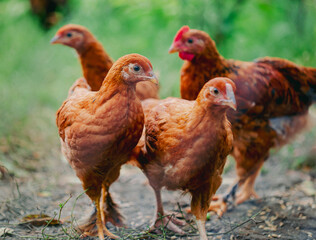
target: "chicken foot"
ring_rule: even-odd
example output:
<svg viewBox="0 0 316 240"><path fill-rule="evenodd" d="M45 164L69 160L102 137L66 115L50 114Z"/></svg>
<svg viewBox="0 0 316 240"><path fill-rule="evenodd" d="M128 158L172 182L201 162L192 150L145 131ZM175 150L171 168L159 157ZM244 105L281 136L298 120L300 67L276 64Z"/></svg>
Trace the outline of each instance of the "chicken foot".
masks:
<svg viewBox="0 0 316 240"><path fill-rule="evenodd" d="M262 162L255 172L248 177L242 186L242 187L239 193L237 193L237 196L235 200L236 204L240 204L244 202L252 197L256 198L260 198L259 197L255 191L254 188L255 181L257 177L260 172L261 167L263 164L263 162Z"/></svg>
<svg viewBox="0 0 316 240"><path fill-rule="evenodd" d="M238 205L244 202L252 197L256 198L260 198L259 197L255 191L254 188L255 181L257 177L264 162L265 161L260 161L260 163L255 165L252 171L248 171L248 174L245 176L240 176L238 181L231 187L228 193L223 196L225 197L219 196L215 196L213 197L213 201L210 206L208 211L212 211L215 212L220 218L227 210L228 206L229 198L232 197L233 204L237 204ZM241 190L237 193L238 188Z"/></svg>
<svg viewBox="0 0 316 240"><path fill-rule="evenodd" d="M156 215L154 219L154 221L150 228L150 231L152 231L156 230L160 228L166 228L170 230L180 234L184 234L185 232L176 225L184 225L182 221L178 219L173 215L170 216L166 215L164 217L164 212L161 198L161 194L160 189L154 189L156 200Z"/></svg>
<svg viewBox="0 0 316 240"><path fill-rule="evenodd" d="M101 190L98 195L91 197L94 203L95 207L94 211L90 217L89 218L89 222L78 227L83 233L82 236L95 236L97 232L99 239L103 240L104 238L104 234L105 234L112 239L116 239L119 237L107 230L104 220L106 219L105 212L101 209L103 209L103 203L100 203L104 200L103 196L107 194L103 191L106 189L102 189L102 200L101 197ZM96 232L95 226L97 227L97 231Z"/></svg>
<svg viewBox="0 0 316 240"><path fill-rule="evenodd" d="M115 202L113 202L112 198L109 192L109 188L107 186L103 185L102 186L102 192L100 204L102 222L104 226L107 222L111 222L114 226L120 227L124 227L124 218L120 213ZM85 235L94 236L96 235L98 231L96 223L97 219L97 209L95 204L94 207L93 211L88 218L84 219L82 224L78 227L80 231L85 232Z"/></svg>

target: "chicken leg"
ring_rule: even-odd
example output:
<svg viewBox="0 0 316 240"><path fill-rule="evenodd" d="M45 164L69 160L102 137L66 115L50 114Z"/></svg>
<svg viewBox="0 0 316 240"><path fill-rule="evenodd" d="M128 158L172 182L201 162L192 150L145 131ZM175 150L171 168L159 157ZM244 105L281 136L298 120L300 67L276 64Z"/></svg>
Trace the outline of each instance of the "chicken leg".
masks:
<svg viewBox="0 0 316 240"><path fill-rule="evenodd" d="M108 187L102 186L102 192L100 204L102 222L105 224L110 221L114 226L122 227L126 226L124 224L124 218L119 211L117 204L113 201L111 195L108 190L110 189L106 188ZM84 231L86 235L93 236L97 234L98 230L96 225L97 217L97 209L95 204L93 211L87 219L83 220L83 224L78 227L83 233Z"/></svg>
<svg viewBox="0 0 316 240"><path fill-rule="evenodd" d="M117 239L118 237L109 231L106 227L106 222L104 221L106 218L106 214L101 206L102 206L101 200L103 201L106 197L107 196L107 192L105 188L102 188L102 192L101 193L101 188L99 189L98 187L97 191L93 191L87 190L87 194L93 202L95 206L95 212L90 216L89 220L92 220L87 223L81 226L79 226L79 230L83 231L83 236L94 236L96 233L94 226L95 227L96 225L97 229L97 233L100 239L104 240L104 234L105 234L112 239ZM93 218L96 216L96 219Z"/></svg>
<svg viewBox="0 0 316 240"><path fill-rule="evenodd" d="M235 204L240 204L244 202L252 197L259 198L257 194L254 189L255 180L260 172L260 170L264 163L264 160L262 160L253 165L251 170L246 170L241 166L237 165L237 169L238 179L235 184L231 187L227 194L222 197L216 196L212 199L217 202L211 203L208 211L212 211L216 213L220 217L227 211L228 205L228 200L231 196ZM240 189L236 197L236 191L237 193L238 188Z"/></svg>
<svg viewBox="0 0 316 240"><path fill-rule="evenodd" d="M221 176L219 175L217 176L212 176L211 181L207 184L191 193L192 196L191 207L192 214L195 216L195 220L197 225L200 237L200 240L208 240L207 235L205 227L205 223L208 210L212 197L215 193L221 183Z"/></svg>
<svg viewBox="0 0 316 240"><path fill-rule="evenodd" d="M253 173L247 177L245 181L243 183L241 187L240 192L237 193L237 197L235 201L237 203L235 204L240 204L244 202L252 197L256 198L260 198L259 197L255 191L254 188L255 181L257 177L260 172L260 170L264 163L263 159L262 161L259 162L259 164L256 164L254 170L250 172ZM242 176L238 177L240 178L244 177Z"/></svg>

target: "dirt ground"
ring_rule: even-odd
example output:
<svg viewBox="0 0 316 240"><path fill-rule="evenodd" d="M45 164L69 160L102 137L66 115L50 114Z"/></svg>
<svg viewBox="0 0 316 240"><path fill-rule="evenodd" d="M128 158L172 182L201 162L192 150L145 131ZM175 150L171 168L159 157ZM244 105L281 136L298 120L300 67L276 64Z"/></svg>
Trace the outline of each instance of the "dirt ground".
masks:
<svg viewBox="0 0 316 240"><path fill-rule="evenodd" d="M265 165L264 170L257 180L256 189L261 198L257 200L250 200L236 207L231 206L228 212L220 219L212 213L205 226L211 239L316 239L316 174L312 172L287 171L281 167L277 158L271 158ZM81 186L73 171L63 159L54 159L54 164L45 164L25 177L15 178L11 177L7 180L0 180L0 239L77 239L79 235L72 230L77 225L77 220L87 215L93 209L88 197L84 194ZM183 228L189 235L179 236L169 232L158 234L142 234L152 222L155 206L154 194L140 170L131 166L123 166L119 180L111 188L114 197L126 219L127 228L118 229L108 224L109 229L124 239L197 239L194 222L190 221L192 216L185 214L188 224ZM163 191L163 203L166 210L179 212L179 205L182 210L189 206L190 200L188 196L182 196L180 192ZM22 219L31 214L44 214L48 216L46 220L53 218L60 219L63 224L53 221L51 226L47 226L46 222ZM223 176L224 180L219 192L223 192L234 181L234 170L232 166Z"/></svg>

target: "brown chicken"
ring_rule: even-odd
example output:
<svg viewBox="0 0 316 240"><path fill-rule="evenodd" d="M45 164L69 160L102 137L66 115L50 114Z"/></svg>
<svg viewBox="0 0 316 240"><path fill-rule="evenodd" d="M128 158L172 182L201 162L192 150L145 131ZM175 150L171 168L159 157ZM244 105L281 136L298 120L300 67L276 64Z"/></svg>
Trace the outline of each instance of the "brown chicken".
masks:
<svg viewBox="0 0 316 240"><path fill-rule="evenodd" d="M232 125L234 137L233 150L232 154L236 161L236 167L238 178L231 190L220 202L210 208L217 211L220 215L227 207L226 203L230 194L235 198L235 194L237 187L241 188L237 196L236 203L241 203L253 196L257 197L254 188L255 180L264 162L269 157L269 151L272 147L279 146L286 143L306 125L309 107L316 98L316 69L297 65L284 59L265 57L252 62L245 62L234 60L227 60L218 53L214 42L207 33L184 26L178 31L168 53L178 52L181 59L186 60L181 70L181 98L192 100L196 98L200 90L208 79L215 77L227 77L233 80L236 85L236 99L238 108L236 112L228 111L227 116Z"/></svg>
<svg viewBox="0 0 316 240"><path fill-rule="evenodd" d="M141 104L135 93L136 83L142 81L152 81L157 83L150 61L146 58L137 54L132 54L122 57L116 61L109 71L99 91L95 92L89 91L79 79L73 86L74 91L62 105L58 111L56 122L58 127L63 152L72 167L81 181L86 193L96 206L97 212L97 217L96 224L98 228L98 235L100 239L104 239L104 233L111 238L118 237L108 231L105 225L106 221L110 221L114 223L121 224L121 216L112 200L109 191L109 187L119 176L121 165L127 162L133 149L136 145L142 133L144 122L144 116ZM108 211L104 211L102 205L105 201ZM92 235L88 231L86 235ZM103 199L100 202L101 194Z"/></svg>
<svg viewBox="0 0 316 240"><path fill-rule="evenodd" d="M68 0L30 0L31 9L34 15L35 14L39 18L40 22L44 28L46 30L47 30L56 24L57 24L60 19L64 16L68 14L70 9Z"/></svg>
<svg viewBox="0 0 316 240"><path fill-rule="evenodd" d="M51 41L52 44L62 44L74 48L77 52L79 56L83 73L84 76L90 86L92 91L96 91L100 89L102 83L113 63L112 60L104 49L102 45L93 35L88 29L80 25L68 24L59 29L56 34ZM158 93L159 87L151 82L139 82L136 86L136 93L138 97L142 100L149 98L158 98Z"/></svg>
<svg viewBox="0 0 316 240"><path fill-rule="evenodd" d="M145 146L142 150L138 160L140 167L148 179L150 184L154 190L157 203L157 208L156 219L151 228L152 229L162 225L176 232L183 233L183 231L177 226L180 222L174 218L166 216L162 217L164 214L161 197L161 188L165 187L169 190L181 190L192 195L192 199L191 204L192 212L196 218L197 224L200 234L201 239L207 239L205 228L205 223L207 211L212 197L215 193L221 183L221 176L226 159L232 148L233 137L230 124L226 116L226 110L230 108L236 109L236 104L234 96L235 85L229 78L216 78L208 82L201 91L196 101L190 101L174 98L168 98L164 100L154 100L148 99L142 103L145 115Z"/></svg>

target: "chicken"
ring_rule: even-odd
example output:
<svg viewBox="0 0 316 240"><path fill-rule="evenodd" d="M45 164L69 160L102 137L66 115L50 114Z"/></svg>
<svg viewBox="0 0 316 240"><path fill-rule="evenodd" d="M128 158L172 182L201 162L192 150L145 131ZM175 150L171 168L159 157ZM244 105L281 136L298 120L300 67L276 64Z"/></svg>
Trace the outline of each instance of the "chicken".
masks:
<svg viewBox="0 0 316 240"><path fill-rule="evenodd" d="M62 44L74 48L77 52L79 56L83 73L84 76L93 91L99 90L101 86L103 81L107 74L113 63L112 59L109 56L101 44L93 35L88 29L80 25L68 24L59 29L56 34L51 41L52 44ZM149 98L158 98L158 86L150 82L139 82L136 87L136 92L138 97L142 100Z"/></svg>
<svg viewBox="0 0 316 240"><path fill-rule="evenodd" d="M146 58L137 54L131 54L120 58L114 64L109 71L99 91L96 92L90 91L81 85L80 81L75 84L74 91L61 106L57 113L57 117L56 121L58 128L63 153L81 181L86 193L96 206L97 212L97 218L96 223L98 230L98 235L100 239L104 239L104 233L111 238L118 238L108 230L105 225L106 220L115 223L121 224L121 217L109 193L109 187L119 176L121 165L127 162L142 133L144 122L144 116L141 104L135 93L136 83L142 81L151 81L157 84L157 80L153 72L151 62ZM101 206L105 202L107 211ZM92 235L88 231L86 235ZM102 198L100 202L101 194Z"/></svg>
<svg viewBox="0 0 316 240"><path fill-rule="evenodd" d="M316 68L299 66L289 61L283 59L267 57L258 59L253 62L246 62L235 60L227 60L218 53L214 42L207 33L184 26L178 31L168 53L179 52L179 57L185 61L181 70L181 96L185 99L192 100L196 98L200 90L208 79L215 77L227 77L233 80L236 85L236 99L238 108L236 112L228 111L227 116L232 125L234 137L233 150L232 154L236 161L236 167L238 179L227 196L218 203L210 207L221 215L226 209L226 203L230 193L238 205L253 196L258 197L254 190L255 180L264 162L269 157L269 150L273 147L280 146L286 143L306 125L309 107L316 98ZM241 188L236 199L235 192L238 187Z"/></svg>
<svg viewBox="0 0 316 240"><path fill-rule="evenodd" d="M235 85L229 78L215 78L207 83L200 92L196 101L190 101L174 98L170 98L163 100L154 100L148 99L142 103L145 115L145 145L137 159L140 167L148 179L151 186L155 192L157 208L156 219L150 229L154 229L159 226L164 225L171 230L181 233L184 233L176 224L180 224L179 220L169 217L162 217L164 214L160 192L161 188L165 187L169 190L181 190L192 195L192 199L191 204L192 212L195 216L201 239L207 239L205 228L205 223L207 211L212 197L221 183L221 176L226 159L232 148L233 134L232 136L231 125L227 119L226 114L227 109L231 108L235 109L236 105L234 95ZM204 130L209 128L209 132Z"/></svg>
<svg viewBox="0 0 316 240"><path fill-rule="evenodd" d="M44 29L47 30L56 24L61 19L63 15L67 15L69 12L69 5L68 0L30 0L30 4L32 12L38 17Z"/></svg>
<svg viewBox="0 0 316 240"><path fill-rule="evenodd" d="M56 34L51 40L51 44L62 44L76 49L79 56L84 77L77 80L69 90L68 95L69 96L74 92L74 88L80 88L80 90L75 92L77 96L80 92L85 92L84 88L95 91L99 90L106 75L113 64L113 61L104 49L102 45L93 35L88 29L80 25L68 24L59 29ZM159 86L149 81L137 82L136 89L136 94L140 100L148 98L158 98L158 94ZM79 227L84 231L89 232L92 234L97 231L96 226L96 208L87 219L85 219L83 224ZM112 221L113 225L122 226L121 221ZM132 161L128 162L135 165L136 161Z"/></svg>

